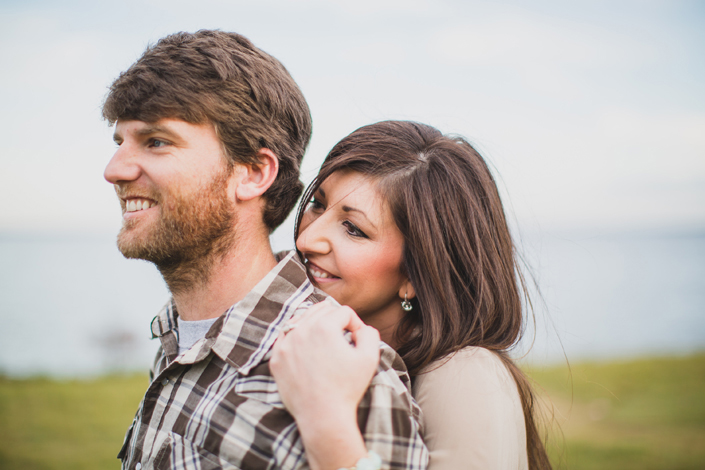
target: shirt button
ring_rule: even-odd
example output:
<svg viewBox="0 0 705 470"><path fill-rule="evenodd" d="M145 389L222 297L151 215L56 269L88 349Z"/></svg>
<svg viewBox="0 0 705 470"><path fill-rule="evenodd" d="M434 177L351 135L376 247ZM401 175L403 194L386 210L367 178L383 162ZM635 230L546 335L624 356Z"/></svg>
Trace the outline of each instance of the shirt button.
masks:
<svg viewBox="0 0 705 470"><path fill-rule="evenodd" d="M135 467L135 470L141 470L141 464L142 463L138 462Z"/></svg>
<svg viewBox="0 0 705 470"><path fill-rule="evenodd" d="M164 378L161 382L162 385L164 386L168 385L169 381L167 378ZM138 468L137 470L139 470Z"/></svg>

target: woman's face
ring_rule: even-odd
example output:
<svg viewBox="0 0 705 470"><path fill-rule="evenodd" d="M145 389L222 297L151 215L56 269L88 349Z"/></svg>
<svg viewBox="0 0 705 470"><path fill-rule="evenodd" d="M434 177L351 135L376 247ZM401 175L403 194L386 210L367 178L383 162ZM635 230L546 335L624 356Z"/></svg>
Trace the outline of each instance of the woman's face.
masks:
<svg viewBox="0 0 705 470"><path fill-rule="evenodd" d="M396 325L402 314L400 303L407 289L412 297L411 287L406 277L401 273L403 238L386 203L377 191L375 180L354 171L337 171L325 180L314 194L303 216L296 247L305 255L309 275L320 288L342 304L351 306L365 322L379 329L382 333Z"/></svg>

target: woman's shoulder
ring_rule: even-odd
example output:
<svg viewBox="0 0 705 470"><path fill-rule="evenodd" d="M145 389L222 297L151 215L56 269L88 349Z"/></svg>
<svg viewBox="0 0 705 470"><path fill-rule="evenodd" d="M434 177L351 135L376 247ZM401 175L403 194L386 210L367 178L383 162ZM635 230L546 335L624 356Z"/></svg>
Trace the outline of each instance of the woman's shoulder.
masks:
<svg viewBox="0 0 705 470"><path fill-rule="evenodd" d="M508 387L512 390L516 390L516 385L508 369L497 354L485 348L470 346L435 361L424 368L416 379L416 386L430 385L439 382L446 386L450 383L469 382L476 386L484 384L485 387Z"/></svg>
<svg viewBox="0 0 705 470"><path fill-rule="evenodd" d="M470 409L491 405L521 413L522 408L515 380L502 360L496 353L482 347L467 347L431 363L416 377L413 386L413 396L422 407L426 406L435 410L439 407L446 408Z"/></svg>
<svg viewBox="0 0 705 470"><path fill-rule="evenodd" d="M437 470L460 468L480 469L485 468L509 469L527 468L525 425L521 403L515 381L502 360L496 353L480 347L467 347L429 365L416 377L413 387L413 394L423 412L424 438L430 451L432 469Z"/></svg>

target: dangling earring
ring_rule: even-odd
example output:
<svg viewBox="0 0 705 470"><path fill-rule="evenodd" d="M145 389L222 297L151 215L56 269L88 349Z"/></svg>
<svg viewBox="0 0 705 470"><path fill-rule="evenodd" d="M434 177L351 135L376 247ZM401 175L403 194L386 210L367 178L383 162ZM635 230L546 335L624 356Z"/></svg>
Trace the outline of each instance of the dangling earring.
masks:
<svg viewBox="0 0 705 470"><path fill-rule="evenodd" d="M412 304L408 301L407 297L407 293L405 293L405 295L404 299L401 303L401 306L404 311L408 312L412 310L413 308Z"/></svg>

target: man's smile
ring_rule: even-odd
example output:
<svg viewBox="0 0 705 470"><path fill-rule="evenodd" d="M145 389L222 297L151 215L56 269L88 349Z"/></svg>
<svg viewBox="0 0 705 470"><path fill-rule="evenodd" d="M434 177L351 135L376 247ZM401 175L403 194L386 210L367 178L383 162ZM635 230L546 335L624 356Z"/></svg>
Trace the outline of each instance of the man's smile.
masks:
<svg viewBox="0 0 705 470"><path fill-rule="evenodd" d="M129 199L125 201L125 212L132 212L139 211L153 207L158 203L151 200L145 199L133 198L135 199Z"/></svg>
<svg viewBox="0 0 705 470"><path fill-rule="evenodd" d="M139 212L147 210L152 208L158 205L158 203L151 199L139 197L125 197L121 198L124 206L123 213L123 217L129 218L135 216Z"/></svg>

